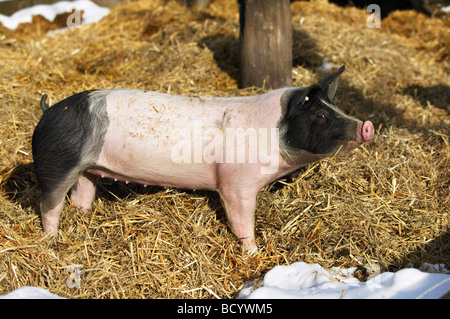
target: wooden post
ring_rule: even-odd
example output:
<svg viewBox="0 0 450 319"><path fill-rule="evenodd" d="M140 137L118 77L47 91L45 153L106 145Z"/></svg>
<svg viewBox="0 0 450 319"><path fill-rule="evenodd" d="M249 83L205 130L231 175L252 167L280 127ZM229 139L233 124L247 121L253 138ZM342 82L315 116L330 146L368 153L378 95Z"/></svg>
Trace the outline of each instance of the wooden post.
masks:
<svg viewBox="0 0 450 319"><path fill-rule="evenodd" d="M211 1L209 0L185 0L185 4L186 2L187 6L201 8L207 8L210 4Z"/></svg>
<svg viewBox="0 0 450 319"><path fill-rule="evenodd" d="M238 0L240 17L240 56L241 60L240 71L240 87L254 86L269 88L276 88L292 85L292 28L290 8L290 0Z"/></svg>

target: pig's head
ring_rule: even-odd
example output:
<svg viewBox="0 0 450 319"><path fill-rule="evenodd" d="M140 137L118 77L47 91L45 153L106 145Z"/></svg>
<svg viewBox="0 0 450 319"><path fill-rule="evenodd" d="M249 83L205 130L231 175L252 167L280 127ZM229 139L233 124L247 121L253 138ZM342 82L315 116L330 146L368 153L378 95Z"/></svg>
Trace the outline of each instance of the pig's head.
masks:
<svg viewBox="0 0 450 319"><path fill-rule="evenodd" d="M336 92L338 76L345 70L343 65L337 72L327 76L317 83L307 88L298 88L288 92L281 103L285 105L284 115L279 123L280 135L280 150L287 162L293 164L312 161L339 153L340 154L355 148L365 142L371 140L374 134L374 125L369 121L363 122L345 114L331 102Z"/></svg>

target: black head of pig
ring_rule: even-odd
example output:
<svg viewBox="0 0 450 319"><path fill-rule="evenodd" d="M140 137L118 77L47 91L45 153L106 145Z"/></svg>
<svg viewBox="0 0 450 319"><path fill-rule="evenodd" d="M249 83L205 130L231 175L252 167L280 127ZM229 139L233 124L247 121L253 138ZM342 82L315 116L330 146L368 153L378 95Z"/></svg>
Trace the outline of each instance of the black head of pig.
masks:
<svg viewBox="0 0 450 319"><path fill-rule="evenodd" d="M338 152L350 150L373 137L373 124L368 121L364 123L345 114L331 102L336 92L338 76L345 70L343 65L337 72L329 75L310 87L295 89L289 92L289 96L285 100L286 106L284 115L279 124L281 144L280 148L286 160L292 164L296 162L305 160L305 156L309 157L309 161L318 159L332 155Z"/></svg>

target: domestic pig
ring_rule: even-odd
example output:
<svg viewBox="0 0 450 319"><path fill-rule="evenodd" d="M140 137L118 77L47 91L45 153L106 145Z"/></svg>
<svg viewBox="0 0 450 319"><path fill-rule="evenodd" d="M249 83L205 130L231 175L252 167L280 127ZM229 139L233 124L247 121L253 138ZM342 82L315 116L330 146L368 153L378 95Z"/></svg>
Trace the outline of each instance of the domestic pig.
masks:
<svg viewBox="0 0 450 319"><path fill-rule="evenodd" d="M99 177L148 185L218 191L231 229L247 250L256 249L254 229L257 192L267 184L308 164L326 157L344 153L372 139L375 126L369 121L362 122L345 114L331 102L336 92L337 78L345 70L343 65L339 70L307 88L291 87L277 89L258 96L225 98L192 96L178 96L141 90L90 90L73 95L50 107L46 103L46 95L41 99L41 107L44 113L33 134L32 145L35 171L42 195L40 207L44 233L55 235L66 194L71 190L70 198L74 205L84 211L89 211L95 198L96 183Z"/></svg>

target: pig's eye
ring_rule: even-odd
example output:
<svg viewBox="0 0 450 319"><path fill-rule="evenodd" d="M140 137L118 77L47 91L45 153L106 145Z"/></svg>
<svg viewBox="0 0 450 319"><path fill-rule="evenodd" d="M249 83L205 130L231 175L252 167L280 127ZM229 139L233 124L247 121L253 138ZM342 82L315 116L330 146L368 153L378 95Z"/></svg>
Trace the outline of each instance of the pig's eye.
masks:
<svg viewBox="0 0 450 319"><path fill-rule="evenodd" d="M319 123L322 123L326 121L328 115L326 111L324 110L317 110L315 113L316 118Z"/></svg>

